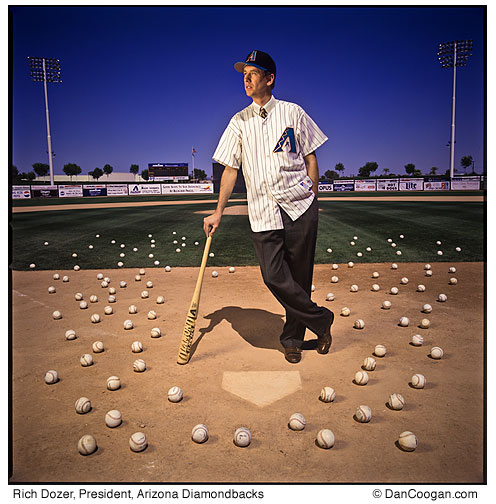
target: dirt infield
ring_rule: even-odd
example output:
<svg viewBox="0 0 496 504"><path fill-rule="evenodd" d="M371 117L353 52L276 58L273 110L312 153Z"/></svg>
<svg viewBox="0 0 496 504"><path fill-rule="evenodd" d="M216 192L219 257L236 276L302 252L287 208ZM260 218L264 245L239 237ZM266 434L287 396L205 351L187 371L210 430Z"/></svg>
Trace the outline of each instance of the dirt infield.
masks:
<svg viewBox="0 0 496 504"><path fill-rule="evenodd" d="M115 303L108 303L108 288L102 288L96 271L59 271L60 276L69 275L69 282L52 279L53 271L13 272L12 317L13 482L396 482L478 483L483 481L483 278L483 263L458 263L456 274L448 273L449 263L433 263L433 277L426 277L422 264L403 263L394 271L389 264L340 265L334 273L327 264L315 266L313 299L336 312L331 353L324 356L312 349L314 336L307 333L308 346L299 365L286 363L278 340L284 320L282 308L263 285L258 267L244 267L231 274L221 267L218 278L211 277L212 268L207 266L196 329L196 340L191 361L186 367L175 364L187 309L196 283L198 268L147 269L140 282L134 281L138 269L102 270L117 290ZM354 384L353 377L378 343L388 347L365 387ZM396 444L400 432L414 431L420 443L415 452L403 452ZM318 430L329 427L337 437L334 448L325 451L314 444ZM76 451L79 438L88 433L96 438L99 450L87 457ZM236 427L248 426L254 438L247 449L234 446L232 440ZM146 434L150 446L138 454L129 450L128 438L137 430ZM210 430L210 439L202 445L191 442L191 429L201 422ZM113 430L105 426L104 415L111 409L121 410L124 423ZM288 419L293 412L303 413L308 423L302 432L289 430ZM361 424L354 419L355 409L362 404L370 406L374 415L369 423ZM404 395L405 408L394 412L387 407L388 396L395 392ZM176 384L184 391L184 399L175 405L167 400L167 390ZM85 414L75 413L74 402L83 395L91 400L92 410ZM336 392L335 402L327 404L318 400L322 386L332 386ZM99 297L83 311L74 297L76 292ZM414 373L424 374L428 384L420 391L408 385ZM122 387L116 391L106 390L106 378L112 375L120 376ZM50 386L43 381L46 370L57 369L61 381ZM429 357L431 346L442 346L445 356L439 361ZM142 357L148 366L144 373L133 372L133 361ZM93 354L94 365L83 368L78 360L83 353ZM409 343L413 334L423 334L424 345L416 348ZM104 353L92 353L92 343L98 339L106 345ZM145 350L139 354L131 353L131 343L139 339ZM68 329L75 329L78 339L67 341L64 335ZM365 322L364 330L353 329L353 321L361 317ZM417 328L422 317L431 319L430 329ZM398 327L400 316L410 317L410 327ZM123 320L133 319L134 329L124 331ZM150 329L160 327L162 338L151 338ZM99 325L89 322L93 312L102 315ZM432 314L420 313L425 302L432 304ZM352 309L349 317L338 316L344 305ZM393 304L390 310L381 309L381 302L387 299ZM438 293L447 293L448 302L437 302ZM157 320L147 320L148 310L156 310ZM128 306L136 304L139 313L130 316ZM64 318L54 321L52 311L60 310ZM335 301L325 301L327 292L335 293ZM113 315L104 315L106 305L113 306ZM392 286L399 287L399 295L388 294ZM330 284L332 273L339 276L338 284ZM371 292L372 283L380 284L380 292ZM448 278L457 277L458 285L448 285ZM166 298L164 305L155 303L160 294ZM350 292L351 283L359 285L359 292ZM425 292L415 291L420 282L426 286ZM55 294L48 294L48 286L56 286ZM373 271L380 272L377 280L370 278ZM407 285L399 284L402 277L410 279ZM125 280L128 287L120 288L119 281ZM146 288L149 298L139 296Z"/></svg>

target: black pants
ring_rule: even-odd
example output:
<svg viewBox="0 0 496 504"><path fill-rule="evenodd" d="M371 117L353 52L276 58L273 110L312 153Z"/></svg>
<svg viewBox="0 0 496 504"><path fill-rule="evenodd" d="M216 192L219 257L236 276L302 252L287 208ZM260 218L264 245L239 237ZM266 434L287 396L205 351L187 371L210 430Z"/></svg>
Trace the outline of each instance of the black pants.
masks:
<svg viewBox="0 0 496 504"><path fill-rule="evenodd" d="M280 338L281 344L285 347L301 347L307 327L318 336L323 334L328 324L334 317L332 312L326 308L319 306L311 300L311 290L318 221L318 208L317 197L304 214L294 221L281 209L284 229L280 230L257 232L252 232L253 241L256 254L258 258L264 283L286 310L286 322Z"/></svg>

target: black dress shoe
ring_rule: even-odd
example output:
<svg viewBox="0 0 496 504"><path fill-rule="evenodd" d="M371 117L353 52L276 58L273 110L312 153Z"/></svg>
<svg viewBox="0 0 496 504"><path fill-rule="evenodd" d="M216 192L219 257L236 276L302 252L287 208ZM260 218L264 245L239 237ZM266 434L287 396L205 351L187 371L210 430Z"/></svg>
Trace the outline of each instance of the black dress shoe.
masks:
<svg viewBox="0 0 496 504"><path fill-rule="evenodd" d="M301 361L301 349L297 347L284 347L285 355L286 360L291 363L297 363Z"/></svg>
<svg viewBox="0 0 496 504"><path fill-rule="evenodd" d="M331 327L333 320L334 317L332 317L330 322L323 335L318 338L318 342L317 351L320 354L327 354L329 351L331 344L332 344Z"/></svg>

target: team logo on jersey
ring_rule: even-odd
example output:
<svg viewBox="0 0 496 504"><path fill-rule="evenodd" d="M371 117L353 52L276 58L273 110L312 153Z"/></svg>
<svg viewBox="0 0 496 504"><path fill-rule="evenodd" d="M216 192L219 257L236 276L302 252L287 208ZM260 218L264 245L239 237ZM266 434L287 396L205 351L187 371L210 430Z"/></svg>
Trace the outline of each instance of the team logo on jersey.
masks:
<svg viewBox="0 0 496 504"><path fill-rule="evenodd" d="M257 51L255 50L247 57L246 62L256 61L256 57Z"/></svg>
<svg viewBox="0 0 496 504"><path fill-rule="evenodd" d="M285 147L289 144L290 147L289 152L296 153L296 146L294 133L294 129L291 127L287 127L282 135L278 141L276 146L273 152L282 152Z"/></svg>

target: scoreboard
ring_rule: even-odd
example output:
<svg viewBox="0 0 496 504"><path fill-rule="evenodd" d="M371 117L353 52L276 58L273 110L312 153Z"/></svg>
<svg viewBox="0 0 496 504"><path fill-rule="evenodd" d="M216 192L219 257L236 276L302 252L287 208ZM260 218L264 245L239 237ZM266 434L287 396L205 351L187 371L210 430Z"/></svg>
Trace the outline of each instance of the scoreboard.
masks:
<svg viewBox="0 0 496 504"><path fill-rule="evenodd" d="M170 180L169 181L189 180L188 171L188 163L148 163L149 180L159 181L163 180L164 181Z"/></svg>

